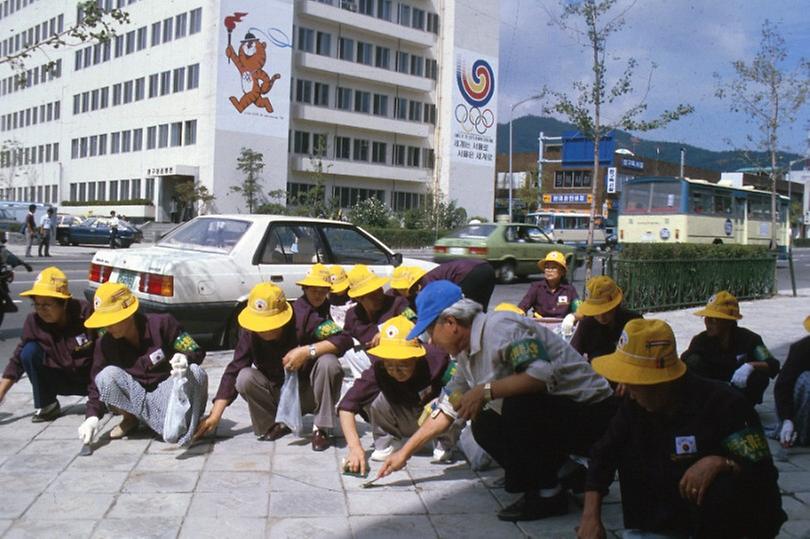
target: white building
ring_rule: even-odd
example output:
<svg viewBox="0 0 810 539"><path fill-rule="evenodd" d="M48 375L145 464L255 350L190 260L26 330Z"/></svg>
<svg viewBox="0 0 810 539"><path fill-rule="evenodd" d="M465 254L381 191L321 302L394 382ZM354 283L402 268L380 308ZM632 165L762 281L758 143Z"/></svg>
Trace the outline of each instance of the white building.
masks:
<svg viewBox="0 0 810 539"><path fill-rule="evenodd" d="M337 196L345 209L373 194L398 210L418 205L426 190L439 190L475 216L493 213L499 1L466 0L98 0L105 8L122 7L131 21L111 42L36 52L27 60L24 85L17 84L9 64L0 65L0 141L5 141L0 160L0 197L48 203L110 201L102 206L80 205L67 211L74 213L119 211L131 217L168 220L175 188L180 182L197 181L217 197L208 211L246 212L242 196L230 190L244 179L235 164L242 147L264 154L263 191L284 190L293 196L322 179L328 196ZM0 53L5 56L77 22L76 0L0 0Z"/></svg>

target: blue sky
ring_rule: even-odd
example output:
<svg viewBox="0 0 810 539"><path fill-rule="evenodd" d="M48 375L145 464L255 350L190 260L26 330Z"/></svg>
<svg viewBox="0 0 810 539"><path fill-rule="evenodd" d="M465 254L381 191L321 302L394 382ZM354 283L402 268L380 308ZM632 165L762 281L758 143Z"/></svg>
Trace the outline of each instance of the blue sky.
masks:
<svg viewBox="0 0 810 539"><path fill-rule="evenodd" d="M639 61L634 86L637 91L645 88L653 62L658 66L652 72L652 85L647 100L650 117L679 103L688 103L696 107L693 114L663 129L640 134L644 138L686 143L717 150L753 146L746 136L759 134L756 128L740 113L729 113L729 104L714 97L716 82L712 75L716 72L728 80L733 73L731 62L738 59L750 60L758 48L762 23L766 17L778 27L787 44L789 55L786 66L794 67L801 57L810 57L810 4L805 0L713 0L709 1L659 0L638 0L627 13L625 29L611 37L608 43L609 58L608 77L610 83L623 70L626 59L632 56ZM560 8L556 0L501 0L501 34L499 68L499 122L508 122L510 109L515 102L538 93L544 85L557 90L570 91L572 81L589 77L589 57L572 37L555 26L546 24L549 19L547 12L558 13ZM802 153L807 152L810 123L810 102L795 121L781 131L782 149ZM515 117L542 113L539 102L530 102L515 108ZM623 104L622 109L640 98L635 96ZM619 6L629 6L630 0L619 0Z"/></svg>

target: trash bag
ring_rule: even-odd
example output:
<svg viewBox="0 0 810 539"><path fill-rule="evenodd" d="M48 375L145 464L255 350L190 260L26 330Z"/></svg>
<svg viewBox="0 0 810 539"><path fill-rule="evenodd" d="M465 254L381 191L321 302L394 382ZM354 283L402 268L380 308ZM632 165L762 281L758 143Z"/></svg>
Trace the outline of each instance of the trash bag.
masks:
<svg viewBox="0 0 810 539"><path fill-rule="evenodd" d="M183 437L188 430L188 411L192 407L185 390L185 386L187 382L187 378L183 376L174 379L167 406L163 429L163 438L166 443L175 443Z"/></svg>
<svg viewBox="0 0 810 539"><path fill-rule="evenodd" d="M300 402L298 376L296 372L286 371L285 376L285 380L282 386L276 416L276 422L285 424L294 434L299 435L303 426L301 407Z"/></svg>
<svg viewBox="0 0 810 539"><path fill-rule="evenodd" d="M458 445L465 455L471 467L474 471L478 471L488 469L493 463L493 459L474 439L470 424L468 423L462 431L459 440Z"/></svg>

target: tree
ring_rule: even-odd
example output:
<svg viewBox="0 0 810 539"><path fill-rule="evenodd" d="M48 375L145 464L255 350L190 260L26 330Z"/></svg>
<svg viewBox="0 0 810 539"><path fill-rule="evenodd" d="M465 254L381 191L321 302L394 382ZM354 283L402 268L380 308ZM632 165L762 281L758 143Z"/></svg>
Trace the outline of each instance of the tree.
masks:
<svg viewBox="0 0 810 539"><path fill-rule="evenodd" d="M0 146L0 170L6 171L0 177L0 188L7 188L14 187L15 179L18 175L20 165L23 161L22 156L22 146L21 142L15 139L6 139Z"/></svg>
<svg viewBox="0 0 810 539"><path fill-rule="evenodd" d="M629 58L621 75L609 86L606 66L607 40L625 27L624 15L634 6L635 0L623 9L616 8L617 0L582 0L576 2L561 0L562 13L559 17L549 13L551 23L574 35L584 51L588 53L592 76L591 82L574 81L572 95L544 88L542 94L547 100L544 110L548 114L561 114L577 127L581 134L594 142L592 181L592 196L587 244L589 250L593 247L594 224L597 212L599 177L599 148L601 139L610 131L619 127L629 131L645 131L659 128L693 111L692 105L680 104L673 110L666 110L653 120L641 120L640 116L646 112L648 107L646 100L650 90L654 64L647 80L646 89L639 102L610 119L606 118L606 108L616 108L624 97L634 93L633 84L634 73L638 64L634 58ZM588 257L586 269L586 279L591 276L592 258Z"/></svg>
<svg viewBox="0 0 810 539"><path fill-rule="evenodd" d="M175 187L175 191L181 210L180 215L186 215L186 208L191 208L193 213L200 213L200 209L208 206L216 197L208 191L207 187L198 182L190 180L180 183Z"/></svg>
<svg viewBox="0 0 810 539"><path fill-rule="evenodd" d="M391 209L383 202L375 197L371 197L359 201L352 209L350 213L350 221L355 224L360 226L377 227L382 228L387 227L391 218Z"/></svg>
<svg viewBox="0 0 810 539"><path fill-rule="evenodd" d="M8 64L16 74L16 84L25 84L25 61L37 52L42 52L48 59L47 50L77 46L87 42L106 43L117 34L116 27L129 23L129 14L118 8L107 11L98 6L96 0L83 0L77 3L79 17L75 24L49 36L43 36L39 42L26 43L18 52L0 58L0 65ZM55 67L55 62L49 61L46 65L46 72Z"/></svg>
<svg viewBox="0 0 810 539"><path fill-rule="evenodd" d="M789 71L786 66L787 52L784 40L767 18L762 25L759 49L750 64L742 60L733 61L734 77L730 82L726 82L716 73L717 86L716 95L722 99L729 99L731 112L743 112L749 121L759 130L759 141L749 134L748 140L768 152L770 158L771 202L771 242L774 247L777 242L777 179L780 174L777 165L779 146L779 135L782 127L793 122L800 109L804 106L810 91L810 63L804 58L800 59L796 68Z"/></svg>
<svg viewBox="0 0 810 539"><path fill-rule="evenodd" d="M254 213L254 210L263 198L261 183L261 174L265 166L262 153L243 147L237 160L237 169L244 174L244 179L240 185L230 186L230 191L240 193L243 197L248 207L249 213Z"/></svg>
<svg viewBox="0 0 810 539"><path fill-rule="evenodd" d="M326 154L327 146L325 135L315 136L313 152L309 157L310 167L308 171L308 176L314 179L314 185L299 194L297 198L289 202L296 206L298 214L312 217L336 219L341 219L340 201L335 196L326 198L326 182L331 164L324 165L323 158Z"/></svg>

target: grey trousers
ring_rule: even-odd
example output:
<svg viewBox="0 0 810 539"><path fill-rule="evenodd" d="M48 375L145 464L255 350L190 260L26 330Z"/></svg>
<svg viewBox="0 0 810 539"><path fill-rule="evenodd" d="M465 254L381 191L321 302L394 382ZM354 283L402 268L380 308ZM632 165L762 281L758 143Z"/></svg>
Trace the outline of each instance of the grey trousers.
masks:
<svg viewBox="0 0 810 539"><path fill-rule="evenodd" d="M300 397L302 413L314 413L313 424L319 428L332 429L336 425L336 405L338 401L343 377L343 372L338 359L334 354L325 354L313 360L309 360L298 373ZM275 423L275 417L280 396L281 385L275 385L257 369L250 367L241 370L237 376L236 388L239 393L248 403L254 433L258 436L265 434Z"/></svg>
<svg viewBox="0 0 810 539"><path fill-rule="evenodd" d="M419 429L418 420L421 415L423 408L390 404L382 391L366 409L371 423L373 440L375 449L382 450L389 446L394 438L402 440L410 437ZM452 449L458 440L463 425L456 425L460 422L454 422L450 429L436 438L435 443L438 447L447 450Z"/></svg>

